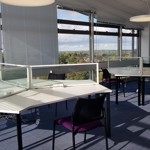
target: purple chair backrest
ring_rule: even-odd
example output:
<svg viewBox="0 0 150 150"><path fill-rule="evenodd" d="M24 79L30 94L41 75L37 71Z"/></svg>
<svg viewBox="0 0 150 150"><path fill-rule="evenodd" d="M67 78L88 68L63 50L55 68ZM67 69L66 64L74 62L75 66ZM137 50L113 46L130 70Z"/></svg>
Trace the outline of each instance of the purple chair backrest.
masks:
<svg viewBox="0 0 150 150"><path fill-rule="evenodd" d="M77 102L75 106L74 111L72 115L73 123L74 125L78 125L86 123L92 121L99 119L100 119L103 108L104 101L106 96L104 93L103 95L93 99L88 99L80 98Z"/></svg>

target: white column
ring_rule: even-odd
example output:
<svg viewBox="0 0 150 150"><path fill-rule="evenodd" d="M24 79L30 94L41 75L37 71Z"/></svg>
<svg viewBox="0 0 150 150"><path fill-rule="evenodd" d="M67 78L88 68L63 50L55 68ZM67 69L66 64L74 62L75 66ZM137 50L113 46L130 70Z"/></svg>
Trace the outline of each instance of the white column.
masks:
<svg viewBox="0 0 150 150"><path fill-rule="evenodd" d="M119 27L119 31L118 44L118 55L121 60L122 54L122 26Z"/></svg>
<svg viewBox="0 0 150 150"><path fill-rule="evenodd" d="M149 24L143 28L145 29L143 31L142 29L141 36L141 57L146 57L144 58L148 57L146 58L150 57L150 24Z"/></svg>
<svg viewBox="0 0 150 150"><path fill-rule="evenodd" d="M95 13L91 12L89 18L90 26L90 30L89 28L90 32L89 39L90 53L90 62L92 62L93 64L94 60L94 14ZM93 79L94 77L93 72L92 70L90 77L93 81Z"/></svg>
<svg viewBox="0 0 150 150"><path fill-rule="evenodd" d="M90 39L89 45L90 43L89 47L90 45L90 62L94 62L94 12L91 12L89 18L90 26L90 30L89 28L90 32L90 38L89 41Z"/></svg>

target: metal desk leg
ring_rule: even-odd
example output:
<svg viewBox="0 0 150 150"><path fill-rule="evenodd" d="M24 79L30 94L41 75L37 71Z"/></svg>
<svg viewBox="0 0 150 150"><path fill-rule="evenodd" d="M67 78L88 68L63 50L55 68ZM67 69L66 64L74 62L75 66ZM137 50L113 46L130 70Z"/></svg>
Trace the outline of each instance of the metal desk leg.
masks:
<svg viewBox="0 0 150 150"><path fill-rule="evenodd" d="M22 136L21 123L21 119L20 114L16 114L17 124L17 131L18 145L18 150L23 150L22 145Z"/></svg>
<svg viewBox="0 0 150 150"><path fill-rule="evenodd" d="M140 100L141 92L141 77L138 77L138 104L140 107L141 103L141 98Z"/></svg>
<svg viewBox="0 0 150 150"><path fill-rule="evenodd" d="M116 104L118 104L118 85L119 87L118 82L118 78L120 77L116 77L117 82L116 85Z"/></svg>
<svg viewBox="0 0 150 150"><path fill-rule="evenodd" d="M142 77L142 105L144 105L145 99L145 77Z"/></svg>
<svg viewBox="0 0 150 150"><path fill-rule="evenodd" d="M106 99L107 97L106 102L106 114L107 128L107 136L110 137L111 137L111 126L110 113L110 95L108 92Z"/></svg>

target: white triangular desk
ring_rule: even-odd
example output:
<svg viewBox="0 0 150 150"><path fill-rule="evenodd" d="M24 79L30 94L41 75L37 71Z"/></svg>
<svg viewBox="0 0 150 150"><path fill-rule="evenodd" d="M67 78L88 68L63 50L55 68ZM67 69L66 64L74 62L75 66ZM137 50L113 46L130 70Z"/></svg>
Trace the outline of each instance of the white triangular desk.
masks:
<svg viewBox="0 0 150 150"><path fill-rule="evenodd" d="M107 128L108 134L109 136L111 132L110 127L110 100L109 93L113 91L109 89L90 80L76 80L78 81L70 80L63 80L63 87L59 79L59 83L57 86L53 86L50 81L40 80L39 81L34 83L32 88L27 90L22 91L16 94L5 97L0 99L0 112L3 113L9 113L16 114L17 118L17 126L18 140L18 144L19 150L22 150L22 139L21 124L20 113L30 108L33 108L39 106L50 104L67 100L74 98L82 97L88 95L90 95L98 93L108 93L106 104L107 121L108 125ZM57 80L54 81L58 82Z"/></svg>

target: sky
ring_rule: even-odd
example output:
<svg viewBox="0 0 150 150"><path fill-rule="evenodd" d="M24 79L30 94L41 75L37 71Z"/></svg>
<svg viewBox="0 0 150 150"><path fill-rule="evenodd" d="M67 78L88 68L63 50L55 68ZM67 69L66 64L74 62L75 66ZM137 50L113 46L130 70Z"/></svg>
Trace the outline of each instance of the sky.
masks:
<svg viewBox="0 0 150 150"><path fill-rule="evenodd" d="M59 51L72 51L89 50L89 36L87 35L82 35L64 34L60 34L58 35L59 41ZM95 50L117 50L117 41L118 41L117 37L113 36L95 36L94 39L95 44L94 47ZM74 11L68 11L60 9L58 9L58 19L63 19L70 20L83 21L88 22L88 16L83 15ZM59 23L58 28L67 29L72 29L85 30L89 29L85 26L77 26L71 25L73 26L60 24ZM123 49L131 49L131 38L123 38ZM101 31L112 31L112 29L104 28L102 28Z"/></svg>

